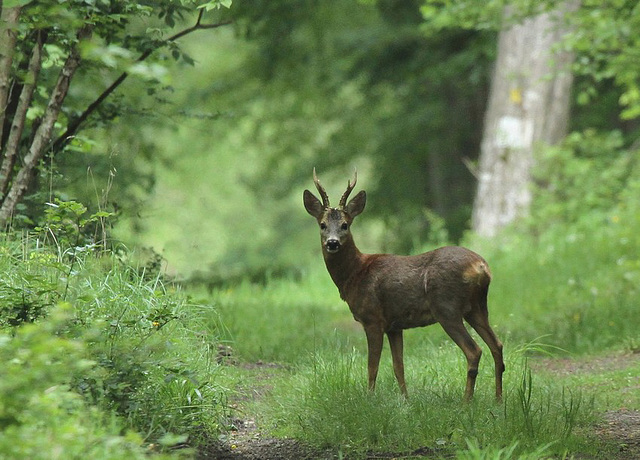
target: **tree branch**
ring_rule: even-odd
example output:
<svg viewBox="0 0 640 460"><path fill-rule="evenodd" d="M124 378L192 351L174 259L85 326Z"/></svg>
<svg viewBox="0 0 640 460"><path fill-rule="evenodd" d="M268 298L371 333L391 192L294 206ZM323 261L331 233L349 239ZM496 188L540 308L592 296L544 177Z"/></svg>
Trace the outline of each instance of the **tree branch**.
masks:
<svg viewBox="0 0 640 460"><path fill-rule="evenodd" d="M114 80L112 84L108 87L75 119L70 122L65 131L61 136L57 138L53 145L53 149L54 153L60 152L63 147L74 137L80 126L100 105L100 104L120 86L129 75L129 72L123 72L119 77ZM220 23L210 24L202 24L201 21L203 14L203 10L201 10L195 24L173 35L165 40L154 48L146 51L139 56L136 62L141 62L145 60L155 51L160 48L197 30L212 29L221 27L232 23L232 21L225 21Z"/></svg>

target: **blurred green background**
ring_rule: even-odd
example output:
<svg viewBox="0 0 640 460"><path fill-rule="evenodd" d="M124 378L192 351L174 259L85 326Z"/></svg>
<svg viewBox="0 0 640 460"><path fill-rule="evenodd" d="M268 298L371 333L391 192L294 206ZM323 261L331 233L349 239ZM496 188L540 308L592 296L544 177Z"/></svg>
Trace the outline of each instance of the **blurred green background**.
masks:
<svg viewBox="0 0 640 460"><path fill-rule="evenodd" d="M128 80L115 99L122 105L112 124L88 131L94 146L76 154L60 157L56 188L68 197L90 201L103 192L120 213L114 234L127 244L150 247L165 257L169 273L182 278L207 279L215 283L246 278L261 280L274 275L296 275L318 257L317 235L300 202L303 188L312 188L311 172L314 165L332 197L340 195L357 166L360 186L369 193L367 210L358 223L357 239L363 251L415 252L431 242L459 242L468 227L476 184L474 177L496 44L495 28L438 28L421 16L422 1L353 1L236 3L230 11L236 23L213 31L200 31L181 40L180 44L191 59L178 61L151 94L145 81ZM570 130L575 132L569 155L554 158L553 171L570 170L575 157L608 164L634 143L638 122L619 118L621 90L614 80L577 74ZM535 183L540 197L566 186L544 171ZM628 173L610 182L609 205L613 204L616 189L624 188ZM593 139L600 149L593 153Z"/></svg>

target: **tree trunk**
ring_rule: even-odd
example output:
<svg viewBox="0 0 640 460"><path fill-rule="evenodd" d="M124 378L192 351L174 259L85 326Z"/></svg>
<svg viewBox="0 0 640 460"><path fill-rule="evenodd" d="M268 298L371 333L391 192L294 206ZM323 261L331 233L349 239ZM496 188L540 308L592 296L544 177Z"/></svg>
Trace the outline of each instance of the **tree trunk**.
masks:
<svg viewBox="0 0 640 460"><path fill-rule="evenodd" d="M500 32L497 59L486 117L480 155L479 182L472 217L472 229L480 235L490 237L518 217L527 215L532 198L531 191L531 172L535 159L535 151L540 145L558 143L566 134L569 115L571 85L573 80L570 70L573 54L565 51L556 52L554 48L568 31L562 22L563 16L575 6L572 0L563 4L557 9L531 18ZM506 9L505 16L508 20L509 13Z"/></svg>
<svg viewBox="0 0 640 460"><path fill-rule="evenodd" d="M4 156L0 168L0 204L5 197L12 178L12 173L16 160L21 139L25 126L27 112L32 102L33 95L40 71L42 63L42 54L43 46L42 33L38 32L36 36L36 41L28 67L27 73L13 118L10 130L4 149Z"/></svg>
<svg viewBox="0 0 640 460"><path fill-rule="evenodd" d="M4 136L3 132L5 123L5 116L11 81L11 71L16 42L18 21L22 7L17 7L3 8L0 0L0 145Z"/></svg>
<svg viewBox="0 0 640 460"><path fill-rule="evenodd" d="M0 207L0 226L4 227L10 220L17 204L22 198L28 187L34 171L39 162L43 158L45 150L50 142L54 126L69 88L71 80L80 63L80 55L77 46L73 46L61 70L56 84L51 94L48 104L30 147L24 158L22 167L13 180L11 186ZM79 40L90 36L90 28L86 27L78 33Z"/></svg>

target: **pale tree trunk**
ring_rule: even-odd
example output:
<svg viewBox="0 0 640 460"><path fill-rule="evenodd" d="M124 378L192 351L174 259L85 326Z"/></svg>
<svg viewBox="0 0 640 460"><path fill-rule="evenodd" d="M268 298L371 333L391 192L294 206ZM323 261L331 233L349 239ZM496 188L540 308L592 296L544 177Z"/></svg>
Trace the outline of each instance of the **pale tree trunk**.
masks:
<svg viewBox="0 0 640 460"><path fill-rule="evenodd" d="M535 158L535 152L541 145L558 143L566 134L569 116L570 95L573 78L570 69L574 54L566 51L558 51L554 48L568 31L563 21L564 14L575 7L575 2L564 2L558 9L525 20L500 32L497 58L485 123L480 155L479 180L472 218L472 228L478 235L490 237L517 218L528 214L532 198L531 187L531 173ZM508 20L508 10L504 13Z"/></svg>

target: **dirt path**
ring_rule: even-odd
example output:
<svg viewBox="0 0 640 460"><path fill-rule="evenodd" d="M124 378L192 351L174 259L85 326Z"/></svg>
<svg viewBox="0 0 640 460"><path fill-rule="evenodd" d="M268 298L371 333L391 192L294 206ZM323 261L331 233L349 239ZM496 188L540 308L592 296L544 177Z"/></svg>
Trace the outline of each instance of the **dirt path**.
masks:
<svg viewBox="0 0 640 460"><path fill-rule="evenodd" d="M292 439L280 439L262 436L252 417L244 420L234 420L235 429L230 432L226 440L206 446L199 451L197 458L201 460L279 460L298 459L302 460L323 459L336 459L330 452L321 452L303 445Z"/></svg>
<svg viewBox="0 0 640 460"><path fill-rule="evenodd" d="M201 448L197 456L197 460L279 460L298 459L302 460L329 459L336 458L329 452L322 452L304 445L293 439L274 438L264 435L257 426L255 418L246 415L242 418L234 418L229 422L232 428L222 440L213 442ZM232 359L225 360L228 364L242 367L256 373L256 378L251 387L238 389L237 400L233 405L241 405L244 400L264 397L273 387L272 380L275 372L284 367L277 364L260 362L239 364Z"/></svg>
<svg viewBox="0 0 640 460"><path fill-rule="evenodd" d="M622 409L623 410L609 411L605 414L605 422L596 427L596 433L598 438L614 442L618 445L619 450L617 456L618 459L640 459L640 411L636 410L632 410Z"/></svg>
<svg viewBox="0 0 640 460"><path fill-rule="evenodd" d="M304 445L293 439L272 438L264 435L251 416L231 420L232 428L225 438L202 447L197 454L198 460L279 460L298 459L302 460L321 459L333 460L339 457L330 451L319 451ZM613 443L619 447L614 460L629 460L640 459L640 410L623 408L605 412L603 422L594 427L593 434L598 439ZM587 360L583 359L555 358L531 360L532 369L563 376L576 375L586 373L601 373L629 368L640 363L640 353L604 356ZM244 365L255 371L258 376L254 387L244 390L245 397L262 397L270 390L272 371L277 365L260 363ZM368 458L373 459L396 458L441 458L441 455L427 448L408 453L389 453L371 454ZM632 381L628 392L640 392L640 376Z"/></svg>

